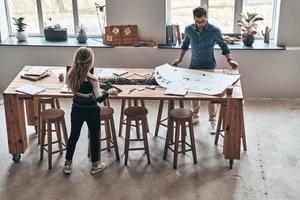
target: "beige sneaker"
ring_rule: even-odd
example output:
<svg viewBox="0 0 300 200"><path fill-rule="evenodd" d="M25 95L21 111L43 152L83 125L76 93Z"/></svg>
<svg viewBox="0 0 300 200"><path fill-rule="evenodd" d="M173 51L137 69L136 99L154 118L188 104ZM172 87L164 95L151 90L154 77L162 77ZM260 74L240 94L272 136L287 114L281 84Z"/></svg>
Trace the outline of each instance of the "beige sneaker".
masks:
<svg viewBox="0 0 300 200"><path fill-rule="evenodd" d="M215 121L211 121L210 124L210 133L211 135L215 135L216 133L216 122Z"/></svg>
<svg viewBox="0 0 300 200"><path fill-rule="evenodd" d="M193 112L192 116L193 122L193 124L195 124L199 123L199 112Z"/></svg>
<svg viewBox="0 0 300 200"><path fill-rule="evenodd" d="M66 161L63 169L63 173L66 175L70 175L71 174L71 170L72 162L70 162Z"/></svg>
<svg viewBox="0 0 300 200"><path fill-rule="evenodd" d="M90 174L94 175L94 174L104 171L106 169L106 165L103 163L99 164L98 163L95 167L94 164L90 170Z"/></svg>

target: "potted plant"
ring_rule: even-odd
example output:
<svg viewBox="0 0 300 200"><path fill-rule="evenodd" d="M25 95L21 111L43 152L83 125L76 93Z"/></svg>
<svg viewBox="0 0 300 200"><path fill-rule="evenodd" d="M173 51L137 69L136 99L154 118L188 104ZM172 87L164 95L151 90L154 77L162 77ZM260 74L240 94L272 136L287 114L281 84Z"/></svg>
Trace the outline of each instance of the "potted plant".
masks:
<svg viewBox="0 0 300 200"><path fill-rule="evenodd" d="M256 16L259 14L255 13L251 13L247 12L247 15L243 14L243 13L241 14L242 20L238 20L238 24L241 28L242 32L243 32L242 35L243 42L245 46L252 46L252 45L254 42L254 36L257 32L257 28L258 26L257 22L263 20L263 19L264 18Z"/></svg>
<svg viewBox="0 0 300 200"><path fill-rule="evenodd" d="M13 17L14 22L14 25L18 26L17 27L16 32L17 30L16 35L16 37L19 42L24 41L28 38L26 37L28 37L26 32L25 29L27 25L28 24L24 23L24 17L21 17L17 18Z"/></svg>
<svg viewBox="0 0 300 200"><path fill-rule="evenodd" d="M262 29L261 33L264 37L264 43L269 43L270 37L271 28L268 26L267 25L264 32Z"/></svg>
<svg viewBox="0 0 300 200"><path fill-rule="evenodd" d="M86 42L88 38L86 32L86 28L82 25L81 24L76 34L76 38L79 43L86 43Z"/></svg>
<svg viewBox="0 0 300 200"><path fill-rule="evenodd" d="M60 28L62 27L58 24L54 25L46 26L44 29L45 40L50 41L66 41L67 39L68 34L67 33L67 28ZM51 18L47 19L51 22L52 21Z"/></svg>

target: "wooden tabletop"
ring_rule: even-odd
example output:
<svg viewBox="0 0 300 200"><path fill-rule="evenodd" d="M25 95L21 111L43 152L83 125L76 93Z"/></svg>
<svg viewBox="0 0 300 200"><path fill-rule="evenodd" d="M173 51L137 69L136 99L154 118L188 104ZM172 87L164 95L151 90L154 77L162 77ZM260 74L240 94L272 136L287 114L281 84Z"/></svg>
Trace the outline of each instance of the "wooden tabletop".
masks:
<svg viewBox="0 0 300 200"><path fill-rule="evenodd" d="M130 93L129 92L131 89L145 87L145 85L115 85L119 88L124 90L116 96L110 96L111 99L134 98L149 100L159 100L163 99L168 100L176 100L180 99L189 100L210 100L223 101L228 98L243 99L243 95L240 80L233 86L233 93L230 97L225 94L214 96L188 92L189 93L185 96L164 95L165 88L157 86L155 90L145 89L141 91L135 90ZM20 76L30 69L33 66L25 66L19 74L15 78L7 88L4 92L4 94L17 95L21 97L32 97L32 96L15 91L16 88L26 84L42 87L46 90L34 96L43 97L49 97L70 98L74 97L72 93L61 93L60 90L64 86L65 82L60 82L59 80L51 70L54 69L64 69L67 67L50 67L50 76L37 81L32 81L21 78ZM126 68L121 68L129 72L121 77L125 77L130 76L130 79L140 79L141 77L137 75L129 76L135 73L140 75L144 75L148 74L151 75L154 71L154 69L127 68ZM229 74L231 70L225 69L216 69L214 70L210 70L219 73L225 73ZM104 68L95 68L94 73L97 77Z"/></svg>

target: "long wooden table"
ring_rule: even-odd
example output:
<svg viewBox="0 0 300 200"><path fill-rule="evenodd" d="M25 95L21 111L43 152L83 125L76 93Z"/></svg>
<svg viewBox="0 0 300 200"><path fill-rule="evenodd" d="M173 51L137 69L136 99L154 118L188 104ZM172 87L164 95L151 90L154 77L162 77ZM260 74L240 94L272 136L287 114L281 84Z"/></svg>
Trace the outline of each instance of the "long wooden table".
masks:
<svg viewBox="0 0 300 200"><path fill-rule="evenodd" d="M61 93L60 91L64 84L64 82L60 82L56 76L51 71L53 69L65 69L65 67L50 67L50 72L50 76L34 82L20 78L20 75L29 70L32 66L26 66L15 78L3 93L7 130L9 153L12 154L14 161L19 161L21 157L21 154L25 153L28 145L27 140L25 117L24 101L26 101L27 125L37 125L36 111L34 102L35 98L44 97L73 98L73 94L69 93ZM240 80L233 86L233 93L230 97L225 94L217 96L204 95L195 93L189 93L185 96L178 96L164 95L165 88L158 87L154 90L147 90L128 92L131 90L138 87L144 87L141 85L117 85L124 91L115 96L109 97L113 99L133 99L156 100L206 100L226 104L226 112L225 116L226 120L225 129L223 151L225 159L229 159L230 168L232 167L234 159L240 159L241 136L245 134L244 129L243 104L243 95ZM15 91L16 88L25 84L31 84L45 88L45 91L33 96L25 94ZM127 76L136 73L140 75L153 73L153 69L126 69L129 73L123 76ZM216 69L215 72L223 73L227 73L228 70L222 69ZM96 75L100 74L101 69L95 67L95 73ZM134 74L131 78L134 78Z"/></svg>

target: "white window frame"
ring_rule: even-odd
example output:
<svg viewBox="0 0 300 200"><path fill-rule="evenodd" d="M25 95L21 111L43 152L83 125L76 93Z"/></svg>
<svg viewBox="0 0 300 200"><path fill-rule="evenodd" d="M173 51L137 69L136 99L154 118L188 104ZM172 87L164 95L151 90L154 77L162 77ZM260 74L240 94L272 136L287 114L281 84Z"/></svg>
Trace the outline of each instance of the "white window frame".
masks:
<svg viewBox="0 0 300 200"><path fill-rule="evenodd" d="M38 34L36 34L30 33L29 36L44 36L44 20L42 6L42 0L36 0L39 26L40 33ZM74 37L77 29L79 26L79 19L78 4L77 0L72 0L73 15L74 25L74 33L68 34L68 36ZM9 35L14 35L11 24L11 17L9 8L8 3L9 0L4 0L5 7L7 20L8 25ZM98 37L100 36L96 34L92 35L89 34L89 37Z"/></svg>
<svg viewBox="0 0 300 200"><path fill-rule="evenodd" d="M237 20L241 20L240 12L241 14L243 10L243 0L235 0L234 9L234 21L233 34L240 34L241 30L237 23ZM166 0L166 9L167 9L166 14L167 22L165 23L170 24L171 22L171 0ZM278 4L278 0L273 0L273 4L272 29L274 29L276 22L276 12ZM209 12L209 1L211 0L198 0L199 2L199 6L203 7L204 8ZM273 35L274 31L272 31L271 34L271 38L273 38L274 34Z"/></svg>

